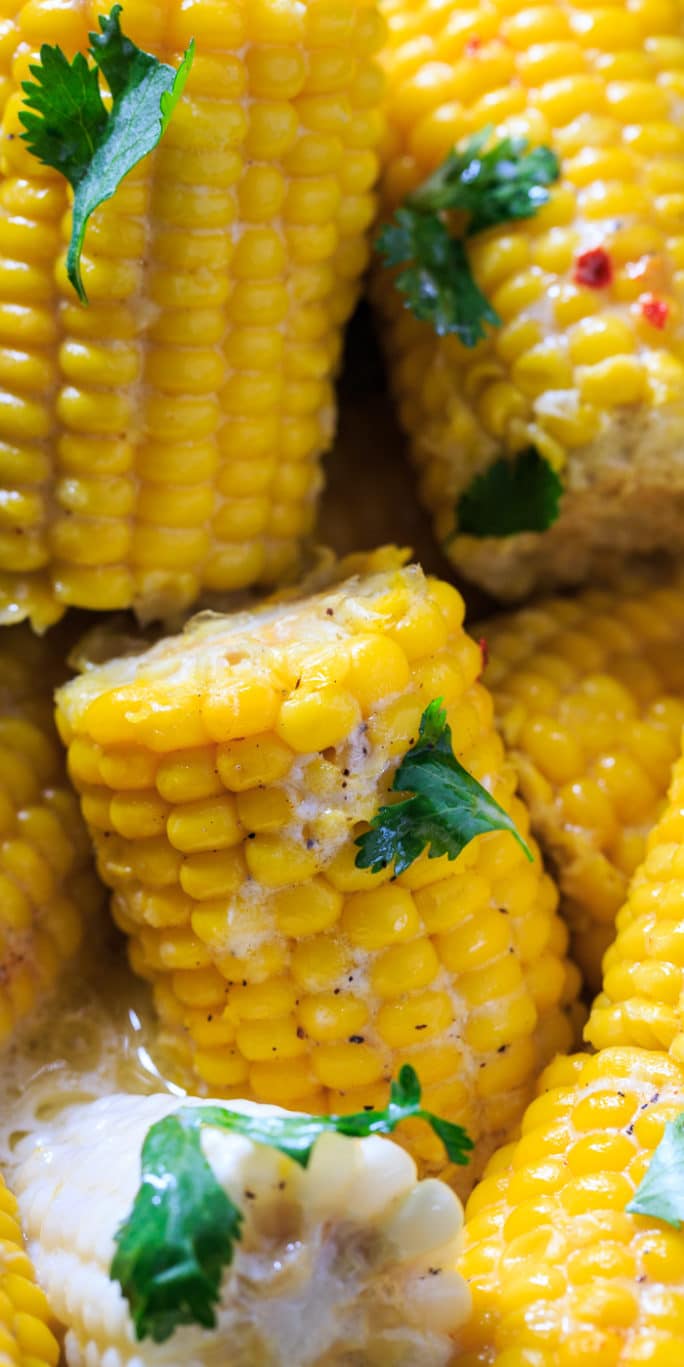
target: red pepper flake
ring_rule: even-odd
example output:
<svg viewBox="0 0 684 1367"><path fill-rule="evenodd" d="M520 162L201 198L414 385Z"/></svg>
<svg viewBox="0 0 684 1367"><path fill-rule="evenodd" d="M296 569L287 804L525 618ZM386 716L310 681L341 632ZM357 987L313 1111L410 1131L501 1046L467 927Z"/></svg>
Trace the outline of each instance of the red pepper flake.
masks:
<svg viewBox="0 0 684 1367"><path fill-rule="evenodd" d="M669 315L669 306L665 301L652 294L641 295L639 302L642 316L651 326L660 330L664 329Z"/></svg>
<svg viewBox="0 0 684 1367"><path fill-rule="evenodd" d="M613 272L611 259L606 249L598 247L587 251L576 258L574 279L577 283L595 289L605 288L612 282Z"/></svg>
<svg viewBox="0 0 684 1367"><path fill-rule="evenodd" d="M489 652L488 643L485 637L479 637L478 644L480 648L482 659L482 674L486 670L489 660Z"/></svg>
<svg viewBox="0 0 684 1367"><path fill-rule="evenodd" d="M465 55L469 57L474 55L479 51L482 46L482 39L476 36L474 36L467 41L464 49Z"/></svg>

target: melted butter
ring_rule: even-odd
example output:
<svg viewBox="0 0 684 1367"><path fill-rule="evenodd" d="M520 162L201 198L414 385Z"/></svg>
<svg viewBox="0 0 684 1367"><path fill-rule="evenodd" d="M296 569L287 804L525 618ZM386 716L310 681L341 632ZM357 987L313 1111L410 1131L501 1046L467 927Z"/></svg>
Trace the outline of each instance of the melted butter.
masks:
<svg viewBox="0 0 684 1367"><path fill-rule="evenodd" d="M18 1033L9 1049L0 1056L0 1170L12 1167L13 1152L20 1138L37 1133L44 1122L67 1106L120 1091L144 1094L165 1091L181 1096L185 1092L167 1078L153 1056L155 1034L153 1009L149 987L135 979L127 965L124 943L114 930L106 926L99 937L94 937L63 976L56 990Z"/></svg>

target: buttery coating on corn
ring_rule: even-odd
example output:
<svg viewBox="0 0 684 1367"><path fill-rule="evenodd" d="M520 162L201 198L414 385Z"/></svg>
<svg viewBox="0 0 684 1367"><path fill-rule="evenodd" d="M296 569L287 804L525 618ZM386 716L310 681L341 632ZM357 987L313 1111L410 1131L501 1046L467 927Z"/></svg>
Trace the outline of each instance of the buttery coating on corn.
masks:
<svg viewBox="0 0 684 1367"><path fill-rule="evenodd" d="M66 782L63 758L52 720L52 688L62 675L55 666L61 655L59 643L34 639L26 627L21 626L0 631L0 1048L12 1035L15 1025L30 1012L37 999L48 991L64 961L74 954L81 940L85 919L98 901L98 891L89 866L89 848L76 797Z"/></svg>
<svg viewBox="0 0 684 1367"><path fill-rule="evenodd" d="M121 23L132 40L174 66L193 35L197 51L185 93L158 150L130 173L111 201L96 211L87 230L82 270L90 307L82 308L64 272L62 259L69 230L67 181L35 160L20 137L21 86L42 42L56 43L70 56L85 48L102 6L82 0L6 0L0 6L0 109L4 105L0 229L0 622L28 616L40 630L72 604L104 610L133 606L145 618L187 608L201 592L279 582L296 564L300 546L311 525L320 479L317 460L332 438L335 408L332 382L344 322L353 308L367 254L366 231L373 215L382 80L371 56L381 40L382 23L369 0L194 0L126 0Z"/></svg>
<svg viewBox="0 0 684 1367"><path fill-rule="evenodd" d="M617 937L605 956L602 994L595 1001L586 1030L587 1039L597 1047L626 1044L667 1051L684 1065L684 950L682 946L682 906L684 902L684 758L680 758L674 769L665 812L649 836L645 858L632 880L626 902L617 918Z"/></svg>
<svg viewBox="0 0 684 1367"><path fill-rule="evenodd" d="M450 150L490 125L496 138L512 134L552 148L560 158L562 177L537 215L518 223L507 222L472 239L467 247L476 280L503 322L470 350L454 336L440 337L408 312L387 271L377 270L375 293L385 325L390 377L419 472L421 497L433 514L438 540L446 542L455 528L455 504L474 477L500 458L532 446L560 472L565 489L560 520L549 530L504 538L457 536L445 546L457 568L501 598L522 597L536 584L546 588L587 578L618 552L682 547L684 519L684 416L681 311L684 298L682 207L684 191L684 8L679 0L566 0L534 5L527 0L448 0L381 0L390 35L384 51L389 132L383 149L382 212L387 215L440 164ZM605 283L599 288L585 283L595 252L603 252Z"/></svg>
<svg viewBox="0 0 684 1367"><path fill-rule="evenodd" d="M508 831L479 836L453 862L421 856L400 878L355 867L355 838L384 801L397 764L417 736L421 714L432 698L443 698L459 759L527 833L529 820L493 725L491 698L479 682L481 651L462 629L463 603L457 591L413 566L350 579L320 594L229 617L199 617L185 632L132 659L115 660L72 681L58 695L58 719L103 879L114 890L113 914L131 939L132 966L153 982L165 1040L182 1078L191 1068L205 1089L317 1112L357 1110L386 1104L389 1080L407 1058L420 1074L426 1106L465 1125L484 1156L519 1117L542 1061L570 1042L563 1006L577 991L577 976L564 959L566 933L555 912L557 895L536 851L531 865ZM428 1164L444 1162L440 1145L415 1121L415 1149Z"/></svg>
<svg viewBox="0 0 684 1367"><path fill-rule="evenodd" d="M678 1367L684 1359L684 1233L653 1218L628 1214L625 1209L648 1166L666 1125L684 1109L684 1074L664 1053L617 1047L590 1057L580 1055L554 1061L540 1082L540 1095L526 1111L520 1140L499 1151L467 1205L465 1234L466 1246L460 1267L473 1292L473 1311L457 1361L460 1367L627 1367Z"/></svg>
<svg viewBox="0 0 684 1367"><path fill-rule="evenodd" d="M0 1174L0 1367L57 1367L60 1355L58 1345L49 1327L49 1308L44 1292L36 1285L34 1271L24 1247L16 1200Z"/></svg>
<svg viewBox="0 0 684 1367"><path fill-rule="evenodd" d="M195 1324L177 1329L167 1343L137 1342L121 1288L108 1277L116 1230L129 1213L140 1178L140 1151L148 1128L179 1108L179 1099L167 1095L141 1096L114 1094L87 1105L71 1107L25 1142L15 1180L30 1249L56 1315L65 1329L66 1367L221 1367L341 1367L351 1361L374 1367L445 1367L451 1360L452 1335L469 1313L469 1292L455 1269L463 1222L461 1203L446 1185L434 1179L418 1182L414 1160L396 1145L378 1136L357 1140L329 1134L318 1140L306 1170L278 1151L231 1133L203 1129L202 1147L216 1177L245 1220L223 1280L214 1331ZM262 1108L238 1102L237 1109L258 1115Z"/></svg>
<svg viewBox="0 0 684 1367"><path fill-rule="evenodd" d="M635 573L622 579L617 589L589 589L574 598L552 598L481 624L490 655L484 678L492 693L502 735L518 774L521 793L529 808L533 832L552 861L563 898L563 911L571 927L573 952L593 993L601 988L601 958L614 937L615 916L626 899L630 878L644 856L647 836L663 806L684 723L684 588L681 575L672 569L657 576Z"/></svg>

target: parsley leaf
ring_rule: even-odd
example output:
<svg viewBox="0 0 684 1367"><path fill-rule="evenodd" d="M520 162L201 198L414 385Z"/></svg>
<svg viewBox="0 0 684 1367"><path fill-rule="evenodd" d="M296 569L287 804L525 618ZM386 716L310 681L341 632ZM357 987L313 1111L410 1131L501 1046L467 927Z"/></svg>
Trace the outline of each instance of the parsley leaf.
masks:
<svg viewBox="0 0 684 1367"><path fill-rule="evenodd" d="M512 458L502 458L474 478L457 503L457 533L481 537L491 536L504 537L524 532L541 532L546 530L558 519L563 488L559 475L533 447L528 447Z"/></svg>
<svg viewBox="0 0 684 1367"><path fill-rule="evenodd" d="M87 302L79 265L87 224L93 211L113 195L123 179L158 143L181 96L194 57L194 40L189 46L177 71L141 50L121 32L119 21L122 6L116 3L108 16L99 16L101 33L90 33L90 54L96 66L89 66L83 54L78 53L70 64L59 47L42 44L39 63L28 68L35 80L22 83L26 101L19 115L29 149L42 163L54 167L66 177L74 191L71 237L67 253L67 273L83 304ZM99 72L105 77L112 95L111 109L106 109L99 87Z"/></svg>
<svg viewBox="0 0 684 1367"><path fill-rule="evenodd" d="M439 337L455 332L464 345L471 347L486 335L485 323L496 327L501 320L478 287L470 270L463 240L451 236L441 217L420 213L409 207L398 209L394 221L383 229L378 240L378 245L389 266L412 262L396 279L396 286L409 298L414 315L422 321L429 322Z"/></svg>
<svg viewBox="0 0 684 1367"><path fill-rule="evenodd" d="M534 858L511 818L459 762L453 754L451 732L441 700L437 698L429 704L422 716L418 741L402 760L395 774L391 792L408 792L412 795L399 802L382 806L371 821L371 829L357 838L356 866L378 872L394 861L395 877L405 871L427 847L430 859L445 855L454 860L475 836L495 830L509 830L530 860Z"/></svg>
<svg viewBox="0 0 684 1367"><path fill-rule="evenodd" d="M507 137L485 151L492 130L487 127L468 141L462 150L453 149L434 173L407 200L380 232L376 246L388 266L406 266L396 280L397 288L407 297L407 305L418 319L431 323L438 335L455 334L467 348L475 346L485 335L485 325L498 326L501 320L480 290L471 273L466 247L467 239L497 224L532 216L549 198L548 186L558 179L560 172L558 158L547 146L527 151L526 139ZM446 212L461 214L464 223L454 234L441 215Z"/></svg>
<svg viewBox="0 0 684 1367"><path fill-rule="evenodd" d="M272 1146L306 1168L317 1139L328 1131L352 1137L391 1133L404 1118L422 1117L442 1140L451 1163L466 1165L474 1145L463 1128L422 1109L419 1079L411 1066L405 1064L392 1084L387 1108L342 1116L248 1115L214 1104L182 1108L150 1127L141 1150L142 1181L130 1212L115 1236L117 1246L109 1276L119 1283L130 1308L138 1340L149 1336L156 1342L165 1342L180 1324L196 1323L213 1328L223 1269L232 1263L235 1242L241 1238L242 1215L218 1182L201 1149L200 1136L203 1125L246 1136L254 1142Z"/></svg>
<svg viewBox="0 0 684 1367"><path fill-rule="evenodd" d="M679 1229L684 1221L684 1112L667 1124L662 1138L654 1152L649 1166L632 1199L626 1207L628 1212L650 1216L661 1220Z"/></svg>

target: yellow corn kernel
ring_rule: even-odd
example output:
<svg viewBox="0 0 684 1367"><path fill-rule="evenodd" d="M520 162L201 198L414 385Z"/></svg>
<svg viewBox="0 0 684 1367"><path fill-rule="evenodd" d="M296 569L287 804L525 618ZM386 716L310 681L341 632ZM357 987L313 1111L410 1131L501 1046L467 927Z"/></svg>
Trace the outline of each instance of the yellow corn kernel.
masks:
<svg viewBox="0 0 684 1367"><path fill-rule="evenodd" d="M537 850L531 866L509 832L494 832L468 844L455 861L421 854L397 879L391 862L377 872L357 865L359 836L386 801L399 760L415 744L422 714L434 695L445 699L462 763L503 802L522 833L530 824L493 725L493 706L480 681L482 650L463 632L463 600L452 587L427 578L392 547L321 571L323 588L307 598L290 589L266 605L226 617L201 615L183 631L138 655L92 668L59 692L58 716L103 876L115 891L112 913L129 940L134 971L153 980L164 1027L159 1044L173 1056L178 1076L199 1077L208 1092L228 1087L284 1105L317 1105L328 1111L382 1104L400 1060L425 1066L442 1113L468 1124L481 1147L480 1162L498 1133L517 1119L548 1044L564 1046L569 1032L563 1013L578 987L563 958L566 944ZM35 879L50 879L51 865L22 863L21 841L0 841L0 882L7 857ZM7 764L2 772L33 801L32 768ZM419 1126L414 1151L428 1167L443 1162ZM0 896L0 907L22 921L25 906ZM150 768L137 761L127 782L125 756L151 755ZM47 828L31 819L37 845L47 850Z"/></svg>

